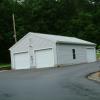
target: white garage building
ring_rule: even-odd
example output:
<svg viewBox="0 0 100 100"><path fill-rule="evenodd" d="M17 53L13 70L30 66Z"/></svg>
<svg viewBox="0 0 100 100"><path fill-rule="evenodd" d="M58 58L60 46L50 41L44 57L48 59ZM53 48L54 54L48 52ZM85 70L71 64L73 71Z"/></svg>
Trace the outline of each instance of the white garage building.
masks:
<svg viewBox="0 0 100 100"><path fill-rule="evenodd" d="M12 69L22 69L39 68L52 67L59 66L63 66L67 65L83 63L94 62L96 61L96 52L95 50L96 44L86 41L72 37L67 37L55 35L51 35L36 33L35 33L30 32L26 35L13 46L9 49L11 54L11 63Z"/></svg>

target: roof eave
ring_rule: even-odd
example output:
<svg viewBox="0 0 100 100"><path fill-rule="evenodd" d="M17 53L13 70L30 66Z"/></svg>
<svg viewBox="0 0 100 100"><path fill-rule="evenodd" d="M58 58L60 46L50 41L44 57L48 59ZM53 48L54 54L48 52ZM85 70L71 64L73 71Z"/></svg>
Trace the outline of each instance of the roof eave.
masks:
<svg viewBox="0 0 100 100"><path fill-rule="evenodd" d="M72 44L83 45L92 46L96 46L98 44L92 43L80 43L70 42L60 41L56 41L56 43L60 44L58 43L68 44Z"/></svg>

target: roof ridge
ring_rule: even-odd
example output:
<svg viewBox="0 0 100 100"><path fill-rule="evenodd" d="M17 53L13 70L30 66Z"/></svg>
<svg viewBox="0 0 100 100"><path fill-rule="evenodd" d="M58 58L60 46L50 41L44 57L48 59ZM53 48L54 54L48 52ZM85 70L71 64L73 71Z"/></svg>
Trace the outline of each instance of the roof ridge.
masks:
<svg viewBox="0 0 100 100"><path fill-rule="evenodd" d="M31 32L29 33L36 34L44 35L53 36L64 37L75 38L73 37L61 35L52 34L44 33L39 33L35 32Z"/></svg>

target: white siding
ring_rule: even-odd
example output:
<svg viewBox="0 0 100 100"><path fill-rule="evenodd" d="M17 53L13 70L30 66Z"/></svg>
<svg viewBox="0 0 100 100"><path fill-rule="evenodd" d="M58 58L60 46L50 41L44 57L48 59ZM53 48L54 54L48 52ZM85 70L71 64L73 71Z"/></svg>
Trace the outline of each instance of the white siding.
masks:
<svg viewBox="0 0 100 100"><path fill-rule="evenodd" d="M24 38L26 39L22 39L24 40L19 43L12 49L11 50L13 53L26 52L28 51L29 43L29 42L28 38Z"/></svg>
<svg viewBox="0 0 100 100"><path fill-rule="evenodd" d="M24 38L21 39L15 46L16 47L14 47L10 50L14 53L16 53L28 51L30 46L35 50L49 48L53 48L54 47L54 43L51 41L44 38L39 37L31 34L28 35Z"/></svg>
<svg viewBox="0 0 100 100"><path fill-rule="evenodd" d="M30 48L31 51L28 52L30 52L30 56L33 56L33 67L36 66L35 61L36 60L35 56L35 52L36 50L40 50L45 49L52 48L54 53L53 52L54 56L54 67L57 63L57 59L56 52L56 44L53 42L44 38L41 38L37 36L32 36L29 41L30 41L31 46L31 50Z"/></svg>
<svg viewBox="0 0 100 100"><path fill-rule="evenodd" d="M13 52L10 51L11 63L11 68L14 69L15 69L14 66L14 59Z"/></svg>
<svg viewBox="0 0 100 100"><path fill-rule="evenodd" d="M30 43L34 50L44 49L49 48L53 48L55 45L52 41L48 40L47 39L36 36L34 36L30 38L30 42L32 43Z"/></svg>
<svg viewBox="0 0 100 100"><path fill-rule="evenodd" d="M86 46L77 45L73 45L61 44L57 44L57 61L58 65L66 65L75 64L82 63L86 63L87 61L86 56L87 58L86 53ZM76 59L73 59L73 56L72 49L75 49L76 53Z"/></svg>
<svg viewBox="0 0 100 100"><path fill-rule="evenodd" d="M11 50L11 56L12 64L12 68L13 70L15 66L14 65L14 59L13 61L14 57L14 54L17 53L25 52L29 52L30 57L30 61L32 56L33 60L33 65L29 62L30 63L30 67L35 67L36 66L35 63L35 57L34 52L35 50L39 50L43 49L52 48L54 53L54 57L55 59L54 60L55 64L54 64L55 66L57 62L56 53L56 44L53 42L44 38L39 37L31 34L30 34L26 36L19 41Z"/></svg>

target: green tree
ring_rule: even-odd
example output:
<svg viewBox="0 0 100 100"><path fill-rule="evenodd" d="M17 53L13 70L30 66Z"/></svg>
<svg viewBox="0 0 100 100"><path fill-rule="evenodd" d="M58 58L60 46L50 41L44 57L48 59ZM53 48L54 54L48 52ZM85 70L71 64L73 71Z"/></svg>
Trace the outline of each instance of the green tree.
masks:
<svg viewBox="0 0 100 100"><path fill-rule="evenodd" d="M10 60L8 48L12 46L14 43L13 33L12 14L14 11L15 15L16 24L17 38L18 40L24 36L26 34L31 31L36 32L40 32L48 34L55 34L67 36L73 36L90 41L98 44L99 46L100 44L100 0L26 0L23 2L16 2L16 0L0 0L0 62L9 62Z"/></svg>

